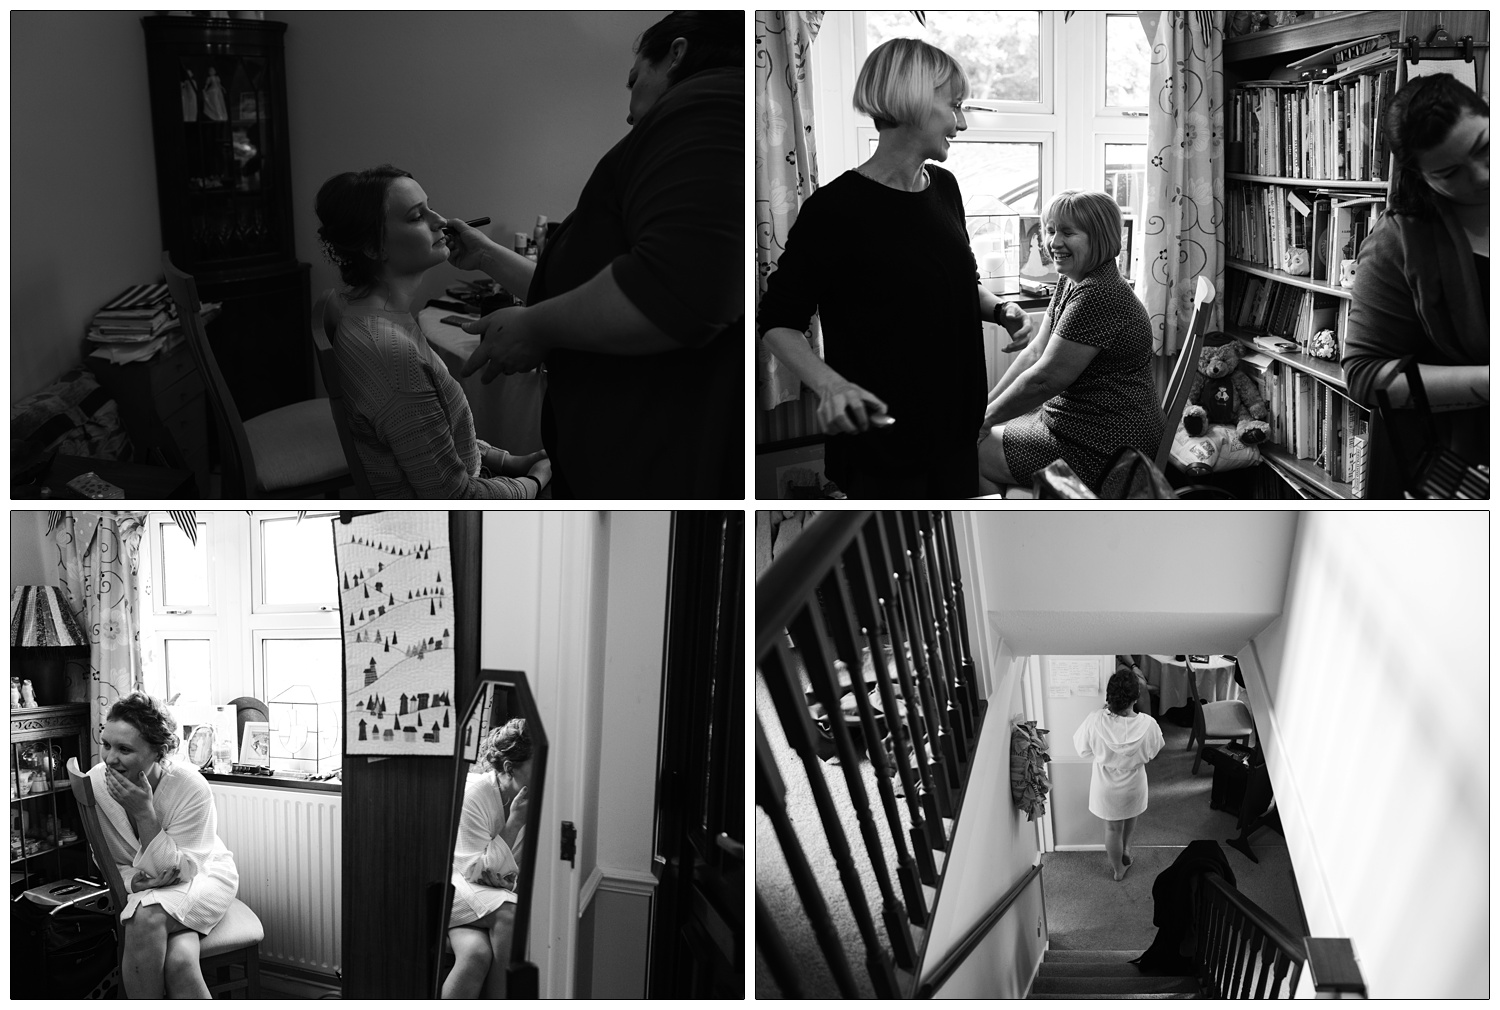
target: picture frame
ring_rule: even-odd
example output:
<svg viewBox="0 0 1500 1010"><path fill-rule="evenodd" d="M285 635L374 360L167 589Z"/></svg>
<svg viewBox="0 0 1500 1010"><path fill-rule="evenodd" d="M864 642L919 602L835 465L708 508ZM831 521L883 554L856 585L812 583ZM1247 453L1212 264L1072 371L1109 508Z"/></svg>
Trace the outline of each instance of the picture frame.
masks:
<svg viewBox="0 0 1500 1010"><path fill-rule="evenodd" d="M239 760L241 764L269 767L270 759L270 727L268 722L260 721L247 721L244 725Z"/></svg>

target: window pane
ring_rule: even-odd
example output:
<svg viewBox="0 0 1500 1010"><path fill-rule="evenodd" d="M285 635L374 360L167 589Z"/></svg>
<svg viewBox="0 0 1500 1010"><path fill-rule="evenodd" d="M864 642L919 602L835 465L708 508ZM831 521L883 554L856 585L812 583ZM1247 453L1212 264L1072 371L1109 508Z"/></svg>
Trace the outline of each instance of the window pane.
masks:
<svg viewBox="0 0 1500 1010"><path fill-rule="evenodd" d="M337 606L337 572L333 548L333 539L326 519L309 516L299 521L294 517L260 520L264 603L271 605Z"/></svg>
<svg viewBox="0 0 1500 1010"><path fill-rule="evenodd" d="M165 639L164 643L165 675L166 680L165 693L168 699L176 697L176 702L212 702L211 677L211 642L204 639Z"/></svg>
<svg viewBox="0 0 1500 1010"><path fill-rule="evenodd" d="M340 753L339 740L342 703L342 639L337 637L328 639L263 639L262 651L267 703L271 713L272 757L295 759L291 764L275 766L320 772L328 770L316 765L318 761Z"/></svg>
<svg viewBox="0 0 1500 1010"><path fill-rule="evenodd" d="M1124 232L1122 236L1120 267L1122 274L1133 280L1138 276L1142 255L1142 237L1138 231L1144 195L1146 144L1113 144L1105 143L1105 176L1102 187L1120 205L1124 219Z"/></svg>
<svg viewBox="0 0 1500 1010"><path fill-rule="evenodd" d="M891 38L905 37L922 39L952 56L963 68L969 80L971 101L1041 102L1040 11L931 11L925 13L925 28L910 11L866 11L868 52Z"/></svg>
<svg viewBox="0 0 1500 1010"><path fill-rule="evenodd" d="M208 571L208 530L206 524L197 522L197 542L195 546L174 522L165 522L159 528L161 533L163 582L160 599L163 606L175 608L208 605L210 601Z"/></svg>
<svg viewBox="0 0 1500 1010"><path fill-rule="evenodd" d="M1111 107L1141 107L1147 105L1150 76L1150 46L1141 23L1135 15L1108 15L1106 19L1106 90L1105 105Z"/></svg>

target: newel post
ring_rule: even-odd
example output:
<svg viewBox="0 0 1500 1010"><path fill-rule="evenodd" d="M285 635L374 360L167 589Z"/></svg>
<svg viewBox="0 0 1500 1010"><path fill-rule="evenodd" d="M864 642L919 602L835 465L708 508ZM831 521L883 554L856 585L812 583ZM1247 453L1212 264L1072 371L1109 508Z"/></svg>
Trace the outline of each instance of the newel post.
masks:
<svg viewBox="0 0 1500 1010"><path fill-rule="evenodd" d="M1309 937L1304 940L1307 955L1306 966L1310 973L1317 999L1368 999L1367 990L1351 940L1346 938L1317 938Z"/></svg>

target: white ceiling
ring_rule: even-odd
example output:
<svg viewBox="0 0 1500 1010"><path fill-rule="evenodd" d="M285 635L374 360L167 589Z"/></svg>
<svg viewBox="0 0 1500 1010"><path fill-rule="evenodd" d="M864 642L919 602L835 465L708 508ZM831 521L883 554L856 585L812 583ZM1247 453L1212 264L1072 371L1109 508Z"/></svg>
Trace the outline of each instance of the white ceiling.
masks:
<svg viewBox="0 0 1500 1010"><path fill-rule="evenodd" d="M973 534L979 573L965 572L965 587L987 613L987 623L1016 654L1161 653L1234 653L1281 613L1297 522L1298 512L1159 511L993 511L968 513L966 521Z"/></svg>

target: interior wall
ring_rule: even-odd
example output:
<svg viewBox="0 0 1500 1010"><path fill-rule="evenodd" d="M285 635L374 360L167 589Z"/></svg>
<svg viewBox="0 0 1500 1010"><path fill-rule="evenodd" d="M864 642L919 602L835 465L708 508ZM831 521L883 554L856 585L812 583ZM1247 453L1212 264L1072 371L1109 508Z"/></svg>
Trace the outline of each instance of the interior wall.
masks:
<svg viewBox="0 0 1500 1010"><path fill-rule="evenodd" d="M635 38L666 11L367 11L351 12L287 11L273 15L289 25L286 38L295 234L298 259L312 264L312 293L340 284L336 269L324 259L317 237L315 196L331 175L389 162L412 173L440 214L469 218L491 216L485 232L508 247L515 231L531 232L539 213L559 222L574 209L577 197L601 156L629 131L627 81ZM441 266L430 272L418 294L418 306L461 279L485 276Z"/></svg>
<svg viewBox="0 0 1500 1010"><path fill-rule="evenodd" d="M1037 862L1036 828L1010 801L1010 728L1014 721L1025 719L1022 681L1025 659L1015 659L998 672L996 692L991 696L949 853L923 956L922 973L927 976L1003 895ZM1039 909L1034 916L1022 906L1013 906L1010 914L986 938L986 950L993 944L1006 945L1010 955L988 966L984 994L990 998L1016 998L1023 995L1045 946ZM951 982L944 990L962 991Z"/></svg>
<svg viewBox="0 0 1500 1010"><path fill-rule="evenodd" d="M46 535L47 514L42 511L29 511L17 510L10 513L11 536L10 541L11 551L10 556L11 586L34 585L61 585L56 573L55 549Z"/></svg>
<svg viewBox="0 0 1500 1010"><path fill-rule="evenodd" d="M10 395L13 402L53 382L82 359L86 326L93 313L124 287L160 276L160 233L148 96L142 11L13 11L10 16L10 363Z"/></svg>
<svg viewBox="0 0 1500 1010"><path fill-rule="evenodd" d="M1297 512L1081 511L1067 511L990 511L973 513L972 523L983 564L984 599L997 633L1018 653L1233 653L1280 612L1290 551L1297 520Z"/></svg>
<svg viewBox="0 0 1500 1010"><path fill-rule="evenodd" d="M1489 993L1489 843L1488 512L1307 512L1299 528L1287 586L1285 615L1253 638L1254 649L1240 651L1311 935L1351 938L1372 998L1485 998Z"/></svg>

